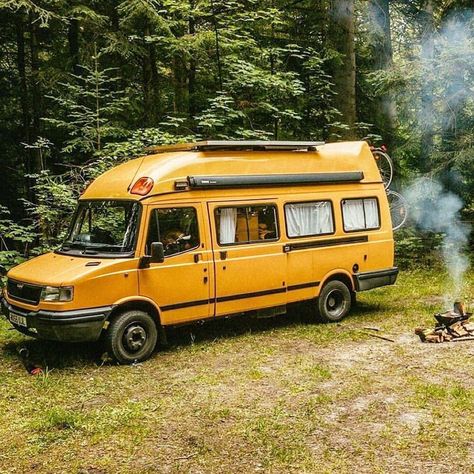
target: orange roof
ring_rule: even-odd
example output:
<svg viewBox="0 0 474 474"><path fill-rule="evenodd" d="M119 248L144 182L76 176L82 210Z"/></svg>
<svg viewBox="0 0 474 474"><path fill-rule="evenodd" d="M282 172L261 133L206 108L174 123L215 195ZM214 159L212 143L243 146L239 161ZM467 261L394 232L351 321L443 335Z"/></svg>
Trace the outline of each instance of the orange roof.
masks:
<svg viewBox="0 0 474 474"><path fill-rule="evenodd" d="M98 177L87 189L80 199L132 199L139 200L145 197L129 193L134 183L142 177L151 177L154 181L154 185L148 196L166 193L175 192L175 181L186 181L188 176L228 176L271 175L348 172L362 171L364 175L362 182L381 182L380 174L367 142L341 142L329 144L318 144L316 149L277 150L255 151L229 149L191 150L187 149L153 154L129 161L110 170Z"/></svg>

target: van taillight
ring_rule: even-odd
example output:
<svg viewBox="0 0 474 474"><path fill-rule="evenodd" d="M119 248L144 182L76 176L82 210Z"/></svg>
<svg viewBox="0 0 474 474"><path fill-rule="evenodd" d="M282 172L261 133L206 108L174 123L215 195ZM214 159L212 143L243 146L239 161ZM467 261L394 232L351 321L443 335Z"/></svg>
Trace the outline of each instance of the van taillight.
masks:
<svg viewBox="0 0 474 474"><path fill-rule="evenodd" d="M153 187L154 183L153 179L149 177L140 177L135 183L131 189L130 192L132 194L142 195L143 196L149 193Z"/></svg>

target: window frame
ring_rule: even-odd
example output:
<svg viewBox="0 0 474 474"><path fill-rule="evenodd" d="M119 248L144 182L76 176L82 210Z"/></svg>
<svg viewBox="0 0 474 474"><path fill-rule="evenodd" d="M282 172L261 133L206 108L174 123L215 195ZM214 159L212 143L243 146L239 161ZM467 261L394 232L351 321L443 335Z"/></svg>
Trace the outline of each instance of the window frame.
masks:
<svg viewBox="0 0 474 474"><path fill-rule="evenodd" d="M343 198L340 200L341 216L344 234L345 233L364 232L373 231L381 229L381 215L380 204L379 200L377 196L362 196L364 197ZM374 227L368 228L365 227L361 229L350 230L346 230L345 224L344 215L343 205L344 201L359 200L363 201L367 199L375 199L377 205L378 223L379 223L378 227ZM366 224L365 206L363 206L364 212L364 224Z"/></svg>
<svg viewBox="0 0 474 474"><path fill-rule="evenodd" d="M185 250L168 255L164 255L165 259L176 256L181 255L200 248L202 244L200 230L198 208L193 205L184 205L182 206L154 207L151 208L149 214L147 222L146 238L144 244L144 255L147 255L146 251L147 249L148 237L150 228L150 224L152 221L152 214L156 211L163 209L186 209L190 208L194 209L196 217L197 234L198 234L199 241L196 246ZM157 220L159 236L161 237L159 218ZM159 242L163 242L160 239Z"/></svg>
<svg viewBox="0 0 474 474"><path fill-rule="evenodd" d="M214 208L214 219L216 242L219 247L225 247L241 245L245 245L263 243L273 243L277 242L281 240L281 234L279 222L279 212L277 203L263 203L260 202L256 203L241 203L233 205L225 205L221 206L219 205ZM241 242L224 243L220 243L218 232L217 217L217 211L221 209L235 208L244 207L264 207L269 206L273 207L275 214L275 228L277 233L277 237L272 239L261 239L249 241ZM247 226L248 228L248 221Z"/></svg>
<svg viewBox="0 0 474 474"><path fill-rule="evenodd" d="M289 239L299 239L311 237L316 237L323 236L332 235L336 234L337 228L334 209L334 203L332 199L321 199L319 200L313 200L297 201L285 202L283 209L285 223L286 233L286 237ZM331 206L331 213L333 225L333 230L332 232L316 234L309 234L302 236L296 236L290 237L288 231L288 224L286 214L286 205L297 204L319 203L320 202L329 202Z"/></svg>
<svg viewBox="0 0 474 474"><path fill-rule="evenodd" d="M70 218L65 236L61 243L61 247L53 251L55 254L72 256L76 257L91 258L91 257L103 259L130 258L136 258L140 251L140 241L141 228L144 218L144 205L139 200L118 198L93 198L89 199L79 199L76 204L76 206ZM62 250L62 248L70 237L73 231L75 221L79 212L80 203L99 202L103 201L130 202L139 204L136 225L136 230L133 242L133 247L130 251L110 253L102 252L98 252L94 255L88 254L83 254L81 250ZM81 226L83 222L81 221Z"/></svg>

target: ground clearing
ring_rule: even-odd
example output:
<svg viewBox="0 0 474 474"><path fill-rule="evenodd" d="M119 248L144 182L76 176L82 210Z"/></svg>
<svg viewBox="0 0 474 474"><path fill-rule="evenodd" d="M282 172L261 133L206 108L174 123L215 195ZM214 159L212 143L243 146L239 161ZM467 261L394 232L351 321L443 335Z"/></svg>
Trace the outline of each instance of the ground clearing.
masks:
<svg viewBox="0 0 474 474"><path fill-rule="evenodd" d="M432 325L432 312L442 309L443 274L421 271L402 274L396 287L382 289L360 295L358 308L340 325L316 325L304 323L298 313L269 320L235 319L174 331L170 336L171 347L139 367L96 366L96 346L62 346L35 341L8 330L5 320L0 325L0 472L161 473L335 472L339 473L414 472L446 473L474 472L474 342L435 345L421 344L412 331L418 325ZM43 377L27 376L16 354L17 347L27 345L36 359L47 363L50 371ZM394 343L372 338L360 330L367 326L378 326L383 334L393 338ZM472 295L472 280L465 294Z"/></svg>

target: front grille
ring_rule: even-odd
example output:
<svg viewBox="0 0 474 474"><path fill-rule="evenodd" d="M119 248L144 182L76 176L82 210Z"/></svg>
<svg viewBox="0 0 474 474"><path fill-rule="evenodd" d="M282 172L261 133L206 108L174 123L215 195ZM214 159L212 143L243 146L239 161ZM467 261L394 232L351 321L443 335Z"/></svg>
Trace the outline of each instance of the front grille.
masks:
<svg viewBox="0 0 474 474"><path fill-rule="evenodd" d="M42 288L41 286L29 284L9 279L8 278L7 286L7 290L8 294L12 299L20 301L34 305L38 304L40 299Z"/></svg>

